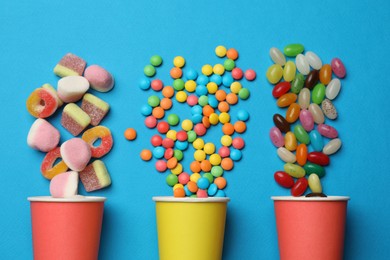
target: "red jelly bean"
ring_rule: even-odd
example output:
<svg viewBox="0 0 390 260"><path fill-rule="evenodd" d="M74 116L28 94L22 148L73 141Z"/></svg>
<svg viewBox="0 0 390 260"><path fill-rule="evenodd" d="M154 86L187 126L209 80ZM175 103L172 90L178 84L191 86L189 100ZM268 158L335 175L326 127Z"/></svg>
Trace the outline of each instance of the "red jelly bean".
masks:
<svg viewBox="0 0 390 260"><path fill-rule="evenodd" d="M328 165L330 161L329 157L325 154L321 152L310 152L307 157L307 160L313 163L323 166Z"/></svg>
<svg viewBox="0 0 390 260"><path fill-rule="evenodd" d="M297 197L303 195L307 189L308 185L308 180L304 177L300 178L299 178L292 187L291 190L291 195Z"/></svg>
<svg viewBox="0 0 390 260"><path fill-rule="evenodd" d="M290 175L283 171L277 171L276 173L275 171L274 177L275 181L281 186L287 188L291 188L294 184L294 179Z"/></svg>
<svg viewBox="0 0 390 260"><path fill-rule="evenodd" d="M273 88L272 95L276 98L278 98L285 94L290 90L291 86L290 82L280 82Z"/></svg>

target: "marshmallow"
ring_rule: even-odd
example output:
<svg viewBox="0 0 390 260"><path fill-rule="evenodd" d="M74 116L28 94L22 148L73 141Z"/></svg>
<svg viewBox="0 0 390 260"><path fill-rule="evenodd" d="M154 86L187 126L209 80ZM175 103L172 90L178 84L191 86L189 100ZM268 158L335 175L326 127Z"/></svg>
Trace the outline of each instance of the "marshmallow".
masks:
<svg viewBox="0 0 390 260"><path fill-rule="evenodd" d="M80 138L72 138L61 145L60 149L60 153L62 158L65 163L71 170L79 172L83 170L86 166L91 158L91 150L88 144Z"/></svg>
<svg viewBox="0 0 390 260"><path fill-rule="evenodd" d="M89 83L87 79L81 76L68 76L63 78L58 81L57 89L58 95L62 101L66 102L67 103L76 102L82 98L84 94L88 91L89 87Z"/></svg>
<svg viewBox="0 0 390 260"><path fill-rule="evenodd" d="M75 104L73 103L69 103L71 104L68 104L64 107L61 119L61 125L65 128L72 134L75 136L79 135L89 124L91 122L91 118L79 107Z"/></svg>
<svg viewBox="0 0 390 260"><path fill-rule="evenodd" d="M68 53L63 57L55 67L54 69L54 73L59 76L62 77L74 75L79 75L80 77L83 73L86 66L86 62L81 58L71 53Z"/></svg>
<svg viewBox="0 0 390 260"><path fill-rule="evenodd" d="M52 197L59 198L64 198L71 197L77 195L78 185L78 173L74 171L71 171L67 172L61 173L53 177L50 183L50 192Z"/></svg>
<svg viewBox="0 0 390 260"><path fill-rule="evenodd" d="M107 113L109 109L109 104L97 97L91 94L87 93L86 93L83 98L81 106L81 109L87 113L90 116L91 120L91 125L96 126L100 123Z"/></svg>
<svg viewBox="0 0 390 260"><path fill-rule="evenodd" d="M60 138L60 132L52 125L44 119L39 118L35 120L30 129L27 138L27 144L32 148L43 152L47 152L53 149L58 145Z"/></svg>
<svg viewBox="0 0 390 260"><path fill-rule="evenodd" d="M112 76L108 71L101 67L97 65L92 65L88 67L87 67L84 73L84 77L89 81L92 88L100 92L107 92L111 90L113 88L114 84L114 80Z"/></svg>
<svg viewBox="0 0 390 260"><path fill-rule="evenodd" d="M80 179L84 186L87 192L88 192L101 189L110 185L111 183L111 179L109 174L103 161L99 160L95 160L95 161L87 166L84 170L80 172Z"/></svg>

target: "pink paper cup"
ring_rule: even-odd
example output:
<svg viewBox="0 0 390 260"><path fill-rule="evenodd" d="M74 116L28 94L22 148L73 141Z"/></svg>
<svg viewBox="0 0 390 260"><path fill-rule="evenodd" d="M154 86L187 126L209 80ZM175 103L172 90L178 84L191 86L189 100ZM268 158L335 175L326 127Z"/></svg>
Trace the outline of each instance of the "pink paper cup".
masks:
<svg viewBox="0 0 390 260"><path fill-rule="evenodd" d="M344 240L348 197L339 196L317 197L301 197L284 196L280 197L271 197L274 202L280 257L281 260L343 260Z"/></svg>
<svg viewBox="0 0 390 260"><path fill-rule="evenodd" d="M49 196L43 196L41 197L29 197L31 212L33 248L34 260L51 260L55 259L88 260L94 260L98 259L99 246L105 198L101 197L76 196L71 198L53 198Z"/></svg>

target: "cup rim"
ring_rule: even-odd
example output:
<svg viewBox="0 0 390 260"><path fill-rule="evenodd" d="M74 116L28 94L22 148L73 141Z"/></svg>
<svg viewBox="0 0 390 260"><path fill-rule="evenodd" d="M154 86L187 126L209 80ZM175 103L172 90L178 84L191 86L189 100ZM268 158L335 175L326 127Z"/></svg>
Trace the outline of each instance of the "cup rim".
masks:
<svg viewBox="0 0 390 260"><path fill-rule="evenodd" d="M79 195L70 197L66 198L55 198L51 196L38 196L28 197L27 200L31 202L74 202L78 203L85 202L102 202L106 201L107 198L105 197L93 196L84 196Z"/></svg>
<svg viewBox="0 0 390 260"><path fill-rule="evenodd" d="M271 196L271 199L275 201L303 201L301 202L310 201L329 201L346 201L350 200L350 197L348 196L336 196L318 197L306 197L302 196L298 197L290 196Z"/></svg>
<svg viewBox="0 0 390 260"><path fill-rule="evenodd" d="M213 197L201 198L181 197L179 198L171 196L155 196L151 198L153 199L152 200L156 202L177 202L196 203L201 203L220 202L229 202L231 198L227 197Z"/></svg>

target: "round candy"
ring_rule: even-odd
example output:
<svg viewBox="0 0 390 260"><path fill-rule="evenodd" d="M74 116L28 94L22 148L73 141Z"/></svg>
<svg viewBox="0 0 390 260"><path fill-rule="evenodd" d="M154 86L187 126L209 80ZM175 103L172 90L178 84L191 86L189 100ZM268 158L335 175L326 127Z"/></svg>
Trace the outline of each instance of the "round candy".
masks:
<svg viewBox="0 0 390 260"><path fill-rule="evenodd" d="M174 141L178 140L177 139L177 132L174 130L173 129L169 130L166 134L166 137L173 140Z"/></svg>
<svg viewBox="0 0 390 260"><path fill-rule="evenodd" d="M231 73L231 74L233 78L233 79L238 80L242 79L244 74L242 70L239 68L234 68Z"/></svg>
<svg viewBox="0 0 390 260"><path fill-rule="evenodd" d="M157 127L157 131L162 134L164 134L168 132L169 128L170 127L168 123L164 121L160 121L162 122L158 122Z"/></svg>
<svg viewBox="0 0 390 260"><path fill-rule="evenodd" d="M128 140L134 140L136 138L137 134L136 130L133 128L127 128L124 133L125 138Z"/></svg>
<svg viewBox="0 0 390 260"><path fill-rule="evenodd" d="M223 57L225 56L227 51L226 47L225 47L221 45L220 45L216 47L215 50L215 54L219 57Z"/></svg>
<svg viewBox="0 0 390 260"><path fill-rule="evenodd" d="M186 100L188 105L193 106L197 105L198 103L198 97L195 95L190 95L186 98L188 99Z"/></svg>
<svg viewBox="0 0 390 260"><path fill-rule="evenodd" d="M169 98L173 97L174 93L174 91L173 87L169 86L165 86L162 90L162 95L167 98Z"/></svg>
<svg viewBox="0 0 390 260"><path fill-rule="evenodd" d="M201 70L204 75L209 76L213 73L213 67L211 65L207 64L203 66Z"/></svg>
<svg viewBox="0 0 390 260"><path fill-rule="evenodd" d="M213 82L217 84L218 85L220 85L222 82L222 77L218 74L213 74L210 78L210 82Z"/></svg>
<svg viewBox="0 0 390 260"><path fill-rule="evenodd" d="M180 121L179 116L175 114L170 114L169 116L168 114L167 120L169 124L169 125L174 126L176 126Z"/></svg>
<svg viewBox="0 0 390 260"><path fill-rule="evenodd" d="M213 164L214 166L219 165L221 164L221 160L222 160L221 156L218 154L214 154L210 155L210 156L209 160L212 166Z"/></svg>
<svg viewBox="0 0 390 260"><path fill-rule="evenodd" d="M161 146L162 144L162 140L163 140L161 136L159 135L156 135L152 136L151 140L151 144L156 147L157 146Z"/></svg>
<svg viewBox="0 0 390 260"><path fill-rule="evenodd" d="M244 110L245 109L240 109L237 113L237 118L242 121L247 121L249 119L249 115L248 111Z"/></svg>
<svg viewBox="0 0 390 260"><path fill-rule="evenodd" d="M232 149L230 152L230 158L234 161L239 161L242 157L242 153L241 151L236 149Z"/></svg>
<svg viewBox="0 0 390 260"><path fill-rule="evenodd" d="M180 56L176 56L173 61L173 65L177 67L181 68L185 65L185 61L184 57Z"/></svg>
<svg viewBox="0 0 390 260"><path fill-rule="evenodd" d="M176 94L176 100L181 103L182 103L186 102L187 98L187 93L184 91L178 91Z"/></svg>
<svg viewBox="0 0 390 260"><path fill-rule="evenodd" d="M170 175L167 175L166 179L166 183L170 186L172 187L176 184L178 183L178 178L177 176L173 174L168 174Z"/></svg>
<svg viewBox="0 0 390 260"><path fill-rule="evenodd" d="M153 77L155 75L156 71L154 66L150 65L146 65L144 68L144 74L149 77Z"/></svg>
<svg viewBox="0 0 390 260"><path fill-rule="evenodd" d="M140 152L140 156L142 160L147 161L151 160L152 156L152 152L150 150L146 149L145 149Z"/></svg>
<svg viewBox="0 0 390 260"><path fill-rule="evenodd" d="M173 83L173 88L178 91L183 90L185 86L185 84L183 80L181 79L175 79Z"/></svg>
<svg viewBox="0 0 390 260"><path fill-rule="evenodd" d="M187 141L190 143L192 143L197 137L196 133L192 130L191 130L187 132L188 137Z"/></svg>
<svg viewBox="0 0 390 260"><path fill-rule="evenodd" d="M155 167L157 171L162 172L166 171L167 167L166 162L163 160L159 160L155 163Z"/></svg>
<svg viewBox="0 0 390 260"><path fill-rule="evenodd" d="M205 152L205 153L209 155L214 153L216 149L214 144L210 142L208 143L206 143L203 148L203 149Z"/></svg>
<svg viewBox="0 0 390 260"><path fill-rule="evenodd" d="M237 59L239 55L236 49L232 48L228 49L230 50L227 50L226 56L230 59L235 60Z"/></svg>
<svg viewBox="0 0 390 260"><path fill-rule="evenodd" d="M159 91L163 89L163 83L162 81L158 79L153 79L155 80L152 80L151 84L151 88L155 91Z"/></svg>
<svg viewBox="0 0 390 260"><path fill-rule="evenodd" d="M207 194L210 196L214 196L217 192L218 190L218 186L217 188L216 184L212 183L212 185L211 183L207 190Z"/></svg>
<svg viewBox="0 0 390 260"><path fill-rule="evenodd" d="M164 138L162 142L162 146L165 148L173 148L174 146L174 141L172 139L168 138Z"/></svg>
<svg viewBox="0 0 390 260"><path fill-rule="evenodd" d="M178 79L182 77L182 73L183 73L181 69L177 67L173 67L170 71L170 76L174 79Z"/></svg>
<svg viewBox="0 0 390 260"><path fill-rule="evenodd" d="M205 85L209 82L209 78L205 75L202 74L198 76L196 82L198 85Z"/></svg>
<svg viewBox="0 0 390 260"><path fill-rule="evenodd" d="M197 184L198 188L203 189L207 189L209 187L210 183L208 179L203 177L202 177L198 179Z"/></svg>
<svg viewBox="0 0 390 260"><path fill-rule="evenodd" d="M235 65L235 64L234 60L230 59L226 59L224 62L224 66L223 64L225 70L228 71L232 71L234 69Z"/></svg>
<svg viewBox="0 0 390 260"><path fill-rule="evenodd" d="M157 119L160 119L164 117L165 113L164 108L160 107L162 106L156 106L158 107L154 107L152 111L152 115Z"/></svg>
<svg viewBox="0 0 390 260"><path fill-rule="evenodd" d="M245 145L245 141L240 137L235 137L232 141L232 146L237 149L239 150L243 149Z"/></svg>
<svg viewBox="0 0 390 260"><path fill-rule="evenodd" d="M146 117L144 122L145 124L148 128L152 128L156 127L157 123L157 119L153 116L150 116Z"/></svg>
<svg viewBox="0 0 390 260"><path fill-rule="evenodd" d="M188 173L184 172L182 172L182 173L178 175L178 179L179 183L184 184L182 185L186 185L190 180L190 177Z"/></svg>
<svg viewBox="0 0 390 260"><path fill-rule="evenodd" d="M163 147L159 146L158 146L154 148L152 153L153 155L153 157L157 158L155 159L160 159L164 157L165 149Z"/></svg>
<svg viewBox="0 0 390 260"><path fill-rule="evenodd" d="M221 140L221 144L224 146L228 146L227 147L231 145L232 143L232 137L228 135L224 135L223 137L222 135L220 142Z"/></svg>
<svg viewBox="0 0 390 260"><path fill-rule="evenodd" d="M220 188L220 190L225 188L227 184L226 179L223 177L217 177L216 179L215 177L214 184L216 184L218 188L219 190Z"/></svg>
<svg viewBox="0 0 390 260"><path fill-rule="evenodd" d="M179 161L181 161L183 158L183 152L181 150L175 149L174 152L174 157Z"/></svg>
<svg viewBox="0 0 390 260"><path fill-rule="evenodd" d="M199 123L194 126L194 131L198 136L202 136L206 134L207 130L205 126L201 123Z"/></svg>
<svg viewBox="0 0 390 260"><path fill-rule="evenodd" d="M160 98L157 96L153 95L149 97L147 103L148 101L148 103L151 107L155 107L159 105L160 103Z"/></svg>
<svg viewBox="0 0 390 260"><path fill-rule="evenodd" d="M189 80L195 80L198 76L198 74L196 70L194 69L190 69L192 68L188 69L187 69L185 73L185 77Z"/></svg>
<svg viewBox="0 0 390 260"><path fill-rule="evenodd" d="M146 78L143 78L139 80L139 84L138 84L141 89L144 90L148 90L150 88L150 84L151 84L150 80Z"/></svg>
<svg viewBox="0 0 390 260"><path fill-rule="evenodd" d="M221 166L217 165L213 166L212 167L211 172L212 176L217 177L218 177L222 176L223 172L223 170Z"/></svg>
<svg viewBox="0 0 390 260"><path fill-rule="evenodd" d="M223 158L230 156L230 149L228 147L224 146L223 146L218 150L218 154Z"/></svg>
<svg viewBox="0 0 390 260"><path fill-rule="evenodd" d="M153 108L149 105L147 104L146 104L142 106L141 110L141 114L143 114L145 116L151 115L152 113Z"/></svg>
<svg viewBox="0 0 390 260"><path fill-rule="evenodd" d="M91 128L84 132L83 136L82 134L82 139L87 143L88 143L91 149L91 157L96 158L100 158L107 154L111 149L113 145L113 139L110 131L107 127L101 126L96 126L92 128ZM98 139L102 139L100 145L96 147L92 144Z"/></svg>
<svg viewBox="0 0 390 260"><path fill-rule="evenodd" d="M249 69L245 71L245 78L249 81L253 81L256 77L256 73L253 69Z"/></svg>
<svg viewBox="0 0 390 260"><path fill-rule="evenodd" d="M203 159L204 161L206 157L206 153L202 150L196 150L194 153L194 159L199 162L203 161Z"/></svg>
<svg viewBox="0 0 390 260"><path fill-rule="evenodd" d="M161 56L157 55L153 55L150 59L151 66L152 65L156 67L160 66L162 64L162 60L163 61Z"/></svg>

